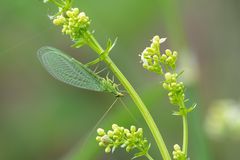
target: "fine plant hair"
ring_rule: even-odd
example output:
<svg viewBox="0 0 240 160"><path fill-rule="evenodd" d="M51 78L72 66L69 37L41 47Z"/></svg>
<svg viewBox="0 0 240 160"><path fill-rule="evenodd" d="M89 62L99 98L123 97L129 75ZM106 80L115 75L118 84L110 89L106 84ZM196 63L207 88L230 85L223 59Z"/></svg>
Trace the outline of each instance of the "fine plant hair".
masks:
<svg viewBox="0 0 240 160"><path fill-rule="evenodd" d="M90 28L91 21L88 16L77 8L72 8L72 0L44 0L43 3L53 3L58 9L54 15L50 15L49 17L53 24L60 27L62 31L62 33L69 36L73 43L72 47L79 48L86 44L89 47L98 54L98 58L88 63L84 64L55 48L47 46L42 47L38 51L38 57L41 63L48 72L55 78L67 84L83 89L101 92L108 92L117 97L121 97L125 95L118 89L119 84L114 83L114 79L110 79L108 76L104 77L100 76L89 67L97 64L100 62L104 62L106 66L117 78L120 84L131 98L139 110L150 130L163 160L185 160L189 159L188 152L188 114L196 107L196 103L189 107L185 106L188 99L185 96L185 88L184 83L179 80L179 77L183 75L183 71L179 73L176 72L177 60L179 55L177 51L173 51L169 49L163 50L159 47L167 40L157 35L153 37L149 46L144 49L140 56L141 63L144 69L155 73L159 76L163 77L163 81L160 86L167 91L169 100L172 105L176 106L175 110L173 114L182 118L183 126L183 141L181 145L177 144L173 144L172 156L169 152L167 148L163 137L148 109L133 87L111 59L109 55L111 51L116 44L116 40L114 41L108 40L106 48L104 50L95 38L93 33ZM104 148L106 153L114 153L114 151L120 148L124 149L128 152L134 152L132 159L140 157L144 157L150 160L159 159L159 157L154 158L148 153L151 148L151 144L144 135L143 129L139 125L140 129L134 125L127 127L120 126L116 124L112 124L112 130L105 130L102 128L97 128L97 133L96 140L100 147ZM127 106L121 101L125 108Z"/></svg>

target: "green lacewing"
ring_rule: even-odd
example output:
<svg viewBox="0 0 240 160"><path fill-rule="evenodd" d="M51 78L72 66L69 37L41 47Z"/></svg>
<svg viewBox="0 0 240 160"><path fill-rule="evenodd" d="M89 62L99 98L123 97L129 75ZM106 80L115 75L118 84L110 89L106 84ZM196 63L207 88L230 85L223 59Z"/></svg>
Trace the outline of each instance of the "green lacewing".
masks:
<svg viewBox="0 0 240 160"><path fill-rule="evenodd" d="M108 78L105 79L99 76L91 70L81 63L75 59L65 54L61 51L55 48L47 46L44 46L38 50L38 57L41 63L48 72L55 78L65 83L79 88L96 91L103 92L108 92L112 93L117 97L123 96L123 94L118 91L117 84L113 83L113 81Z"/></svg>

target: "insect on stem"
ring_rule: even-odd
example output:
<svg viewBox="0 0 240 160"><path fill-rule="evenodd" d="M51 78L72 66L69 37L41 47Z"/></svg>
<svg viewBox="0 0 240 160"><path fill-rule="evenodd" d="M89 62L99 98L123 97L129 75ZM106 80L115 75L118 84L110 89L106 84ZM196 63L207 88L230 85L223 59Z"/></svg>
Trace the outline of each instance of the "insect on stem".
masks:
<svg viewBox="0 0 240 160"><path fill-rule="evenodd" d="M78 61L71 57L65 54L61 51L52 47L43 47L39 49L38 53L38 57L40 61L47 71L55 78L65 83L79 88L96 91L103 92L108 92L113 93L116 97L120 97L124 95L123 94L119 92L117 85L107 77L106 79L101 77L95 73L87 67Z"/></svg>

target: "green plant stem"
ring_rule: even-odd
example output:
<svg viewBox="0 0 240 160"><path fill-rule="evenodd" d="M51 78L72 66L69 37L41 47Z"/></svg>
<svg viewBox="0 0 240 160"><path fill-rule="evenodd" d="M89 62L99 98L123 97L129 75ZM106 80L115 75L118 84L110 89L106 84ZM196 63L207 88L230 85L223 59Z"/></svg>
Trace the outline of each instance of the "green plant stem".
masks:
<svg viewBox="0 0 240 160"><path fill-rule="evenodd" d="M124 87L128 92L134 102L137 106L145 120L156 142L160 152L164 160L171 160L171 158L168 151L164 141L159 130L152 117L147 108L137 93L129 82L121 72L115 64L107 54L106 57L102 59L108 66L119 80ZM90 32L87 32L86 35L84 35L90 47L100 55L105 52Z"/></svg>
<svg viewBox="0 0 240 160"><path fill-rule="evenodd" d="M185 105L184 100L181 100L179 105L181 110L183 111L182 114L183 112L182 116L183 124L183 144L182 149L185 155L187 156L188 144L188 126L187 115L188 113Z"/></svg>
<svg viewBox="0 0 240 160"><path fill-rule="evenodd" d="M147 153L145 156L150 160L155 160Z"/></svg>
<svg viewBox="0 0 240 160"><path fill-rule="evenodd" d="M187 114L182 116L183 122L183 151L185 154L186 155L187 155L188 145L188 127Z"/></svg>

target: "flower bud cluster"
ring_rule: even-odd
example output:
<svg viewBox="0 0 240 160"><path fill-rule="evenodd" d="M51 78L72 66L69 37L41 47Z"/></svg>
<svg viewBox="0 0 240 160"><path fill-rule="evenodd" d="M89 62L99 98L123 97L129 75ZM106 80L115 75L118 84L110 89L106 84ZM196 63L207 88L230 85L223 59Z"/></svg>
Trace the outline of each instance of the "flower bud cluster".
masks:
<svg viewBox="0 0 240 160"><path fill-rule="evenodd" d="M177 78L178 74L174 73L173 74L169 72L167 72L166 74L165 72L164 78L165 76L165 81L163 83L163 88L169 91L168 96L171 103L175 105L179 105L179 102L184 100L185 98L184 90L184 86L183 82L177 82Z"/></svg>
<svg viewBox="0 0 240 160"><path fill-rule="evenodd" d="M177 68L176 67L176 62L178 53L175 51L172 52L170 49L166 49L165 52L165 54L162 54L160 58L160 62L166 66L167 67L171 67L173 69Z"/></svg>
<svg viewBox="0 0 240 160"><path fill-rule="evenodd" d="M155 72L161 74L163 74L163 67L166 67L165 70L169 70L167 69L170 68L175 69L177 57L177 52L175 51L173 52L170 50L169 49L165 50L165 54L161 54L160 49L160 44L164 42L167 39L165 38L161 38L161 40L159 36L154 36L152 40L151 46L146 48L142 53L140 56L141 56L141 61L144 68L150 71Z"/></svg>
<svg viewBox="0 0 240 160"><path fill-rule="evenodd" d="M176 160L185 160L188 158L186 156L181 149L181 147L177 144L175 144L174 147L174 151L172 152L173 156L173 159Z"/></svg>
<svg viewBox="0 0 240 160"><path fill-rule="evenodd" d="M160 40L159 36L154 36L156 37L153 37L151 46L146 48L142 53L141 56L141 60L143 64L142 64L144 68L150 71L151 71L161 74L163 73L161 65L159 64L160 60L160 49L159 51L160 44Z"/></svg>
<svg viewBox="0 0 240 160"><path fill-rule="evenodd" d="M84 31L85 33L88 27L89 27L90 23L89 17L86 16L84 12L80 12L78 8L72 8L70 9L55 17L54 16L53 23L54 24L58 26L62 26L63 27L62 30L63 33L70 36L72 40L76 41L76 40L80 39Z"/></svg>
<svg viewBox="0 0 240 160"><path fill-rule="evenodd" d="M105 130L100 128L98 129L97 130L98 135L95 139L99 142L99 146L104 147L105 147L105 153L114 152L117 147L126 148L124 149L128 152L136 148L140 150L141 151L145 151L146 154L148 152L149 146L148 142L143 136L143 130L142 128L138 128L138 130L135 126L131 126L130 129L127 129L123 127L121 127L115 124L112 125L112 130L105 132Z"/></svg>

